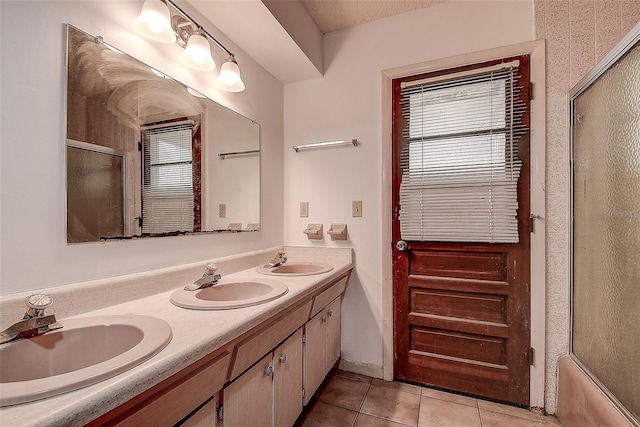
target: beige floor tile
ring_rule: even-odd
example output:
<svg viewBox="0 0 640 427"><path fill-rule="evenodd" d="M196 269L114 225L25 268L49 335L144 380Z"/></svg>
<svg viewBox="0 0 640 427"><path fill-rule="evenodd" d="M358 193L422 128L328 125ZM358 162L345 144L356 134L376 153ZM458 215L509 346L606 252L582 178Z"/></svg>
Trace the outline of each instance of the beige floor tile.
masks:
<svg viewBox="0 0 640 427"><path fill-rule="evenodd" d="M372 378L367 376L338 369L337 369L332 373L336 376L338 376L346 378L353 380L367 383L371 383L372 379Z"/></svg>
<svg viewBox="0 0 640 427"><path fill-rule="evenodd" d="M460 395L452 393L448 393L443 391L422 387L422 396L424 396L437 399L473 407L477 408L478 404L478 400L474 398Z"/></svg>
<svg viewBox="0 0 640 427"><path fill-rule="evenodd" d="M297 421L295 425L297 427L352 427L358 413L357 412L320 402L315 402L312 407L301 416Z"/></svg>
<svg viewBox="0 0 640 427"><path fill-rule="evenodd" d="M397 390L393 388L371 385L361 409L362 413L376 416L412 426L417 426L418 415L420 404L420 396L418 395Z"/></svg>
<svg viewBox="0 0 640 427"><path fill-rule="evenodd" d="M389 420L360 413L357 418L354 427L406 427L406 425L394 422Z"/></svg>
<svg viewBox="0 0 640 427"><path fill-rule="evenodd" d="M372 385L380 386L384 387L391 388L408 393L420 395L421 393L421 387L415 385L393 381L386 381L374 378L372 381Z"/></svg>
<svg viewBox="0 0 640 427"><path fill-rule="evenodd" d="M418 427L480 427L481 425L479 410L475 407L444 400L423 396L421 400L419 422Z"/></svg>
<svg viewBox="0 0 640 427"><path fill-rule="evenodd" d="M543 422L543 416L539 414L533 412L526 409L516 407L483 400L478 399L478 405L481 411L486 410L503 414L509 415L539 422Z"/></svg>
<svg viewBox="0 0 640 427"><path fill-rule="evenodd" d="M368 390L370 386L369 383L353 380L338 376L334 376L329 381L319 392L318 399L321 402L337 406L351 410L358 411L361 407Z"/></svg>
<svg viewBox="0 0 640 427"><path fill-rule="evenodd" d="M543 427L547 426L543 422L530 419L523 418L502 413L494 412L485 410L481 410L482 426L485 427Z"/></svg>

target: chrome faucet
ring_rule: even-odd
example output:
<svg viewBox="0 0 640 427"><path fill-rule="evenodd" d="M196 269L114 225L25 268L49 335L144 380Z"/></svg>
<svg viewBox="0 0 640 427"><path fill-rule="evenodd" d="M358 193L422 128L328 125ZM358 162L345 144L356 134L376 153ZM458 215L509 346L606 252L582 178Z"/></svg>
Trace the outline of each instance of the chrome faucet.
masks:
<svg viewBox="0 0 640 427"><path fill-rule="evenodd" d="M223 277L215 272L219 269L215 264L208 263L202 277L191 284L185 286L184 289L188 291L194 291L199 289L203 289L214 285Z"/></svg>
<svg viewBox="0 0 640 427"><path fill-rule="evenodd" d="M285 256L285 252L282 250L278 250L276 256L263 267L266 268L272 268L280 266L286 262L287 261L287 257Z"/></svg>
<svg viewBox="0 0 640 427"><path fill-rule="evenodd" d="M43 294L35 294L28 297L25 301L27 310L22 320L12 325L4 331L0 333L0 344L22 338L43 334L52 330L58 329L64 327L56 321L55 315L45 315L45 309L52 305L53 300L50 296Z"/></svg>

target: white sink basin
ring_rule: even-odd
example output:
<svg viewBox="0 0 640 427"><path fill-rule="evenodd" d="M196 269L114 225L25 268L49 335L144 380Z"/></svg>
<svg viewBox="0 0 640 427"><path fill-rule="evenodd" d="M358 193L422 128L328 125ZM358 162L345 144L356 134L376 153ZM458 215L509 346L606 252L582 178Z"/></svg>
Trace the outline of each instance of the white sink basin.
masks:
<svg viewBox="0 0 640 427"><path fill-rule="evenodd" d="M259 267L255 270L261 274L279 276L302 276L320 274L333 270L333 266L324 263L306 262L286 262L280 266L271 268L264 267Z"/></svg>
<svg viewBox="0 0 640 427"><path fill-rule="evenodd" d="M183 308L207 310L216 310L240 308L261 304L279 298L288 292L288 287L280 281L265 279L244 279L238 280L223 278L214 286L194 291L187 291L181 288L171 294L170 300L173 304Z"/></svg>
<svg viewBox="0 0 640 427"><path fill-rule="evenodd" d="M41 335L0 345L0 406L4 406L32 401L71 391L96 383L125 371L151 358L163 349L172 340L171 326L163 320L154 317L133 315L115 315L86 317L60 320L63 328Z"/></svg>

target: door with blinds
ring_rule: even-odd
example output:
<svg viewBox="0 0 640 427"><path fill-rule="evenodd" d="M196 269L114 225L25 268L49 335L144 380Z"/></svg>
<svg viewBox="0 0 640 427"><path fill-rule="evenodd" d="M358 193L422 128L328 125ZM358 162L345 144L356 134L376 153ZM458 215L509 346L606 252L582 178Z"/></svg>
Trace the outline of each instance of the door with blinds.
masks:
<svg viewBox="0 0 640 427"><path fill-rule="evenodd" d="M393 80L393 171L394 376L399 379L525 406L529 403L530 318L529 121L529 57L523 56Z"/></svg>

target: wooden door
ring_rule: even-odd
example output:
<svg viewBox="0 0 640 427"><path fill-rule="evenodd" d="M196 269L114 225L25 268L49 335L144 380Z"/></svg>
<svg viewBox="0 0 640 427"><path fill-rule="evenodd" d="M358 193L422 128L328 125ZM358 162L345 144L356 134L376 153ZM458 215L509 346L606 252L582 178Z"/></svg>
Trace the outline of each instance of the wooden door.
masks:
<svg viewBox="0 0 640 427"><path fill-rule="evenodd" d="M394 330L394 376L399 379L525 406L529 405L530 333L530 294L529 141L528 132L515 140L522 165L517 186L518 207L517 214L519 243L487 243L420 241L407 241L395 246L401 239L399 190L402 178L401 153L409 143L403 128L406 124L399 101L400 81L394 81L393 144L393 208ZM529 79L527 57L521 57L521 91L527 105L524 120L528 121ZM465 69L456 69L449 72L459 73ZM429 74L412 78L430 78Z"/></svg>
<svg viewBox="0 0 640 427"><path fill-rule="evenodd" d="M299 415L302 411L302 339L302 328L296 332L274 351L274 418L276 427L288 427L292 426Z"/></svg>

